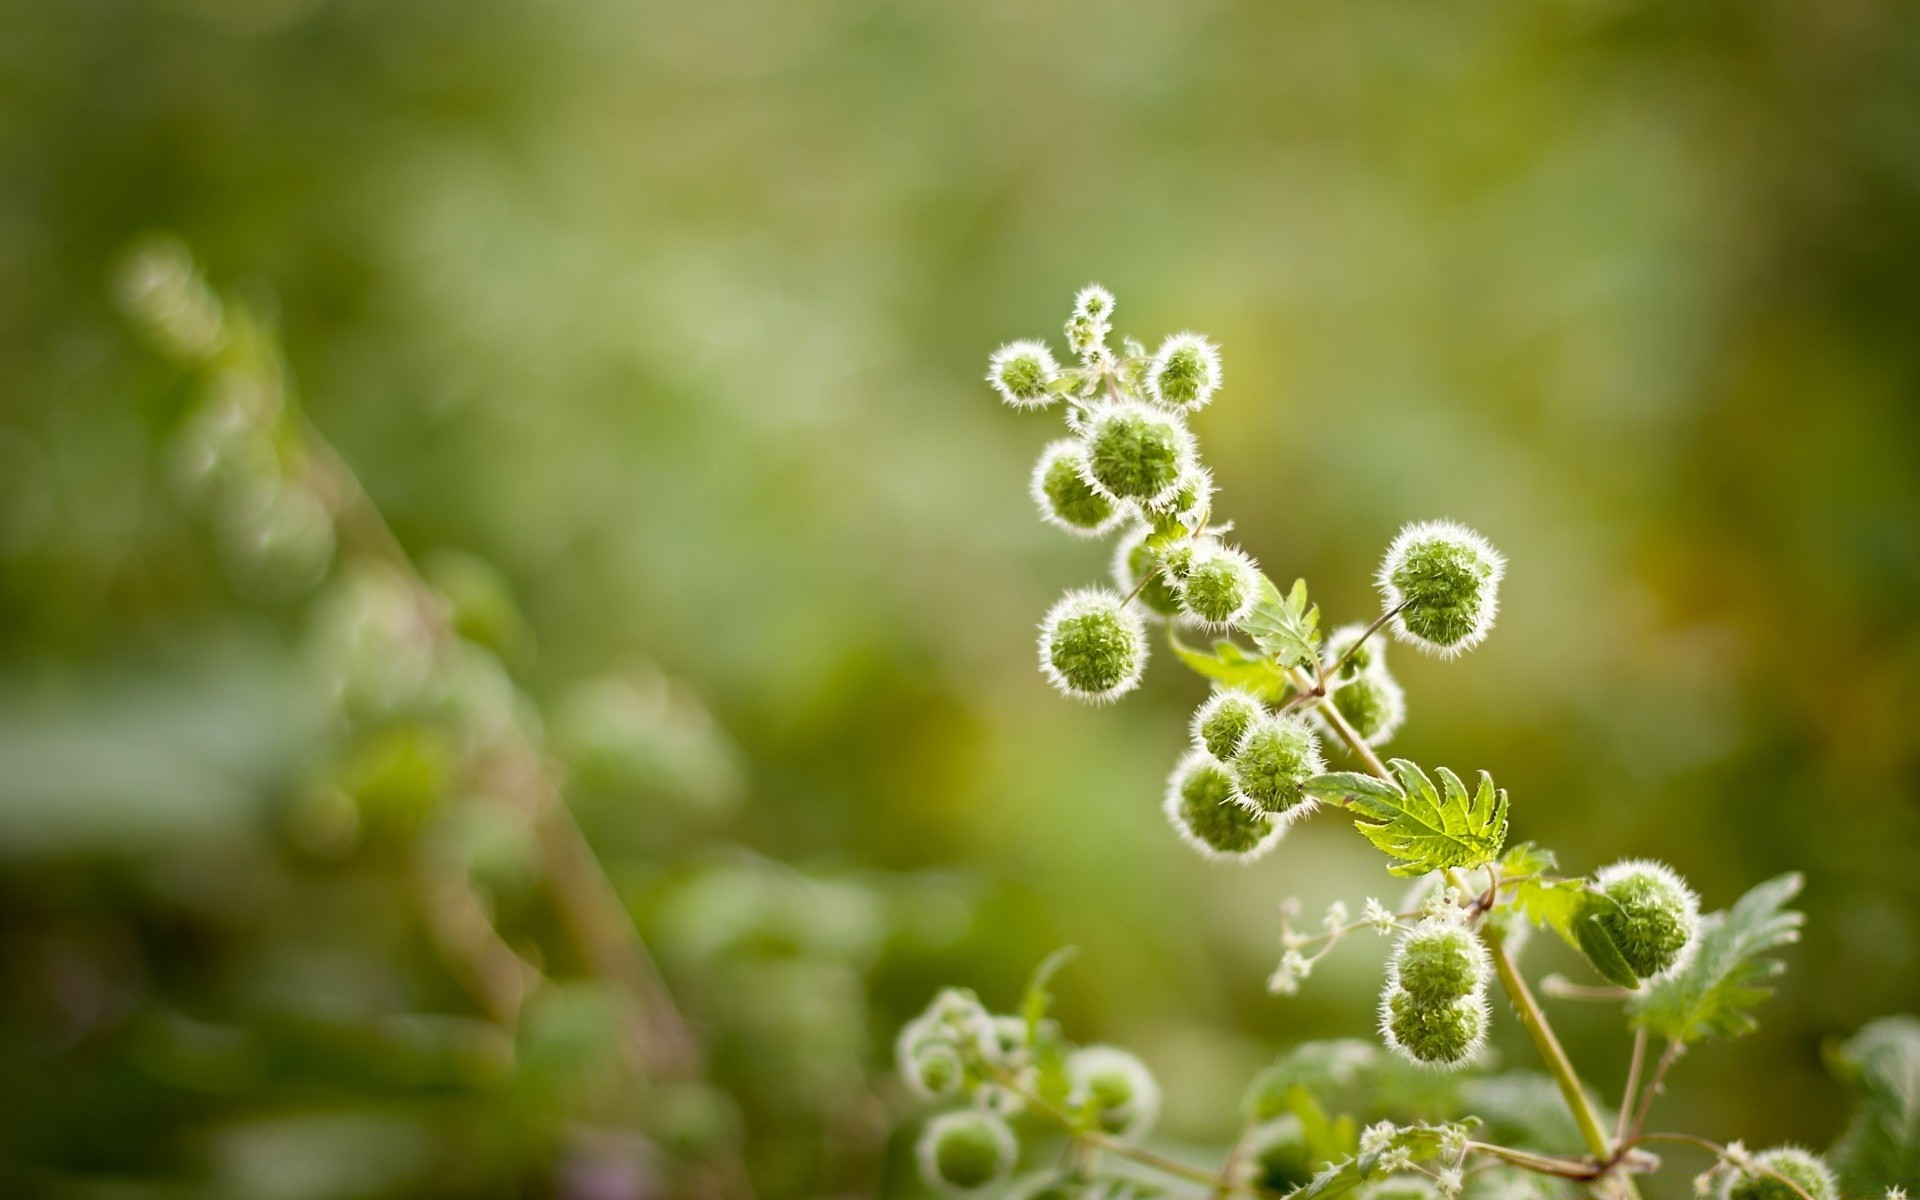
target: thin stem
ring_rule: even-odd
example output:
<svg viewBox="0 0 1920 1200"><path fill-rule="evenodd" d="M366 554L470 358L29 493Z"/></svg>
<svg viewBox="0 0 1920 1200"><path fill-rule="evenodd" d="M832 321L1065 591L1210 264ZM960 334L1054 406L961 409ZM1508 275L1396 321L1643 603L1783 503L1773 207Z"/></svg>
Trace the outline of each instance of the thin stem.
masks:
<svg viewBox="0 0 1920 1200"><path fill-rule="evenodd" d="M1732 1164L1726 1147L1708 1139L1689 1134L1675 1133L1646 1133L1635 1135L1634 1142L1659 1142L1690 1145L1711 1152L1722 1163ZM1761 1167L1757 1170L1768 1177L1786 1184L1800 1200L1813 1200L1809 1193L1797 1182L1784 1174L1769 1168Z"/></svg>
<svg viewBox="0 0 1920 1200"><path fill-rule="evenodd" d="M1665 1077L1675 1061L1684 1053L1685 1045L1677 1040L1671 1040L1667 1045L1647 1083L1628 1135L1629 1142L1638 1139L1657 1096L1663 1092Z"/></svg>
<svg viewBox="0 0 1920 1200"><path fill-rule="evenodd" d="M1083 1130L1067 1115L1037 1093L1023 1086L1012 1073L994 1066L993 1073L998 1082L1065 1129L1076 1143L1089 1145L1167 1174L1225 1192L1231 1190L1232 1182L1228 1175L1189 1165L1143 1149L1096 1130ZM1268 1194L1274 1194L1255 1185L1256 1189Z"/></svg>
<svg viewBox="0 0 1920 1200"><path fill-rule="evenodd" d="M1528 1170L1570 1179L1592 1179L1599 1174L1600 1168L1592 1162L1541 1155L1487 1143L1469 1141L1465 1148L1471 1153L1479 1153Z"/></svg>
<svg viewBox="0 0 1920 1200"><path fill-rule="evenodd" d="M1612 1148L1598 1116L1573 1067L1539 1005L1518 971L1498 929L1488 924L1483 932L1497 975L1516 1012L1557 1084L1590 1153L1603 1164L1611 1158Z"/></svg>
<svg viewBox="0 0 1920 1200"><path fill-rule="evenodd" d="M1649 1038L1648 1032L1643 1028L1636 1031L1630 1061L1629 1069L1623 1091L1616 1127L1615 1141L1624 1145L1628 1138L1633 1108L1643 1067Z"/></svg>
<svg viewBox="0 0 1920 1200"><path fill-rule="evenodd" d="M1405 601L1387 610L1372 622L1352 644L1348 646L1337 661L1321 673L1323 678L1337 676L1346 664L1365 642L1405 606Z"/></svg>

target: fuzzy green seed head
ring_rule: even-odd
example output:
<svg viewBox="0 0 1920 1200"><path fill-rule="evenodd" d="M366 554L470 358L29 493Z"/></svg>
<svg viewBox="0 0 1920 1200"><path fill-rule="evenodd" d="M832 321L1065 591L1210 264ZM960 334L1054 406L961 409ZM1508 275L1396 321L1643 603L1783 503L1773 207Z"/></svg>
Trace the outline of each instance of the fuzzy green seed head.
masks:
<svg viewBox="0 0 1920 1200"><path fill-rule="evenodd" d="M1107 356L1106 341L1111 329L1115 300L1110 292L1096 284L1085 287L1076 295L1073 311L1066 325L1066 338L1069 348L1083 360L1090 362Z"/></svg>
<svg viewBox="0 0 1920 1200"><path fill-rule="evenodd" d="M1116 501L1131 501L1151 506L1165 502L1176 493L1183 475L1193 463L1192 437L1176 416L1135 402L1109 403L1091 413L1086 422L1087 480L1098 491Z"/></svg>
<svg viewBox="0 0 1920 1200"><path fill-rule="evenodd" d="M1298 1116L1288 1114L1257 1126L1250 1131L1243 1145L1243 1160L1249 1177L1247 1182L1274 1195L1283 1195L1310 1182L1315 1174L1315 1160Z"/></svg>
<svg viewBox="0 0 1920 1200"><path fill-rule="evenodd" d="M1223 762L1233 757L1246 730L1267 711L1264 706L1252 693L1232 688L1222 688L1215 691L1195 712L1190 726L1194 744Z"/></svg>
<svg viewBox="0 0 1920 1200"><path fill-rule="evenodd" d="M1836 1200L1839 1191L1833 1172L1819 1156L1795 1147L1778 1147L1751 1156L1752 1171L1736 1169L1730 1173L1721 1193L1723 1200L1800 1200L1786 1183L1765 1172L1775 1172L1792 1180L1813 1200Z"/></svg>
<svg viewBox="0 0 1920 1200"><path fill-rule="evenodd" d="M1457 655L1484 640L1497 614L1499 584L1504 573L1504 559L1486 540L1465 527L1445 520L1409 525L1392 541L1376 579L1387 610L1400 609L1391 623L1397 638L1441 656Z"/></svg>
<svg viewBox="0 0 1920 1200"><path fill-rule="evenodd" d="M1490 971L1487 952L1476 936L1462 924L1444 919L1427 919L1401 937L1396 945L1389 963L1389 982L1425 1005L1438 1005L1470 995L1486 987Z"/></svg>
<svg viewBox="0 0 1920 1200"><path fill-rule="evenodd" d="M1183 757L1169 778L1163 809L1181 838L1210 859L1248 863L1265 854L1284 835L1284 823L1234 800L1235 785L1229 769L1205 750L1193 750Z"/></svg>
<svg viewBox="0 0 1920 1200"><path fill-rule="evenodd" d="M1304 782L1325 770L1317 737L1298 718L1267 715L1255 721L1242 738L1231 765L1237 795L1250 806L1269 813L1287 813L1306 801Z"/></svg>
<svg viewBox="0 0 1920 1200"><path fill-rule="evenodd" d="M1017 408L1045 408L1057 397L1047 389L1058 378L1059 368L1045 343L1030 340L1014 342L1001 347L991 356L987 380L1007 404Z"/></svg>
<svg viewBox="0 0 1920 1200"><path fill-rule="evenodd" d="M1353 623L1335 629L1325 639L1322 657L1323 664L1330 669L1345 659L1337 675L1337 680L1346 680L1378 670L1385 670L1385 639L1377 635L1360 641L1369 626L1359 623Z"/></svg>
<svg viewBox="0 0 1920 1200"><path fill-rule="evenodd" d="M1404 722L1406 711L1404 691L1384 670L1352 678L1337 685L1331 695L1332 705L1368 744L1378 747L1388 742Z"/></svg>
<svg viewBox="0 0 1920 1200"><path fill-rule="evenodd" d="M1180 588L1179 599L1186 612L1206 627L1218 629L1230 627L1243 620L1253 607L1259 593L1259 570L1251 558L1237 549L1206 543L1195 549Z"/></svg>
<svg viewBox="0 0 1920 1200"><path fill-rule="evenodd" d="M1077 439L1063 439L1050 444L1042 452L1030 482L1030 492L1044 520L1072 534L1088 537L1099 536L1111 531L1123 516L1122 507L1087 483L1085 445Z"/></svg>
<svg viewBox="0 0 1920 1200"><path fill-rule="evenodd" d="M1147 658L1147 643L1139 611L1124 605L1121 595L1098 588L1072 591L1055 604L1042 622L1039 647L1041 670L1055 687L1070 697L1097 702L1111 701L1137 687Z"/></svg>
<svg viewBox="0 0 1920 1200"><path fill-rule="evenodd" d="M918 1143L918 1155L923 1178L933 1186L955 1191L972 1191L997 1181L1009 1173L1017 1156L1017 1144L1004 1119L981 1110L964 1110L942 1114L929 1121Z"/></svg>
<svg viewBox="0 0 1920 1200"><path fill-rule="evenodd" d="M1204 513L1210 510L1214 489L1212 473L1196 462L1189 465L1172 493L1157 504L1138 506L1145 522L1159 532L1175 532L1185 530Z"/></svg>
<svg viewBox="0 0 1920 1200"><path fill-rule="evenodd" d="M1488 1025L1487 1005L1483 995L1477 992L1457 999L1437 1002L1423 1001L1401 987L1389 987L1381 1005L1381 1033L1388 1046L1416 1064L1440 1068L1455 1068L1471 1058L1483 1045Z"/></svg>
<svg viewBox="0 0 1920 1200"><path fill-rule="evenodd" d="M1619 949L1628 966L1643 979L1659 978L1682 968L1691 957L1699 921L1698 898L1677 874L1661 863L1635 860L1621 862L1602 869L1593 877L1596 888L1620 905L1621 913L1603 913L1597 920Z"/></svg>
<svg viewBox="0 0 1920 1200"><path fill-rule="evenodd" d="M1130 1140L1144 1136L1157 1116L1161 1092L1153 1075L1135 1055L1116 1047L1096 1045L1078 1049L1067 1060L1066 1071L1071 1089L1069 1107L1090 1109L1099 1125L1107 1133Z"/></svg>
<svg viewBox="0 0 1920 1200"><path fill-rule="evenodd" d="M1113 581L1123 595L1132 593L1144 576L1151 572L1154 576L1139 592L1137 600L1148 611L1160 617L1178 616L1181 610L1175 583L1164 569L1158 569L1161 561L1150 543L1151 530L1141 525L1117 542L1112 569Z"/></svg>
<svg viewBox="0 0 1920 1200"><path fill-rule="evenodd" d="M1172 408L1195 412L1209 403L1220 386L1221 363L1218 349L1203 336L1191 332L1168 336L1148 367L1146 382L1148 395L1156 402Z"/></svg>

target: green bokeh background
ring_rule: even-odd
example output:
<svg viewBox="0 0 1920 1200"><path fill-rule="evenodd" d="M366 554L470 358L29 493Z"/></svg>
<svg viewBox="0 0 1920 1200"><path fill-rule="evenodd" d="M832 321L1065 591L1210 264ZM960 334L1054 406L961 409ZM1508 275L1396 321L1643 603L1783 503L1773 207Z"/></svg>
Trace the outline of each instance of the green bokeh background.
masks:
<svg viewBox="0 0 1920 1200"><path fill-rule="evenodd" d="M112 264L140 235L168 229L192 246L215 284L274 317L307 412L351 462L410 550L479 555L511 583L529 632L514 673L560 729L609 675L673 693L650 751L573 798L740 1102L762 1195L909 1193L902 1143L874 1132L911 1111L884 1076L891 1032L945 982L1009 1006L1030 966L1062 942L1082 948L1059 987L1070 1032L1133 1045L1164 1078L1170 1142L1222 1140L1242 1085L1278 1046L1370 1030L1381 947L1356 940L1292 1000L1268 997L1281 898L1392 897L1377 855L1334 819L1313 822L1253 869L1209 868L1171 836L1157 802L1201 687L1160 657L1141 692L1109 710L1068 705L1033 670L1033 624L1060 591L1103 575L1104 553L1035 521L1025 476L1057 418L1005 410L979 379L993 345L1057 332L1074 289L1096 278L1119 295L1118 328L1148 340L1191 326L1223 345L1226 389L1194 423L1242 542L1282 581L1304 574L1331 621L1370 618L1376 556L1404 520L1448 515L1483 530L1511 559L1496 635L1455 663L1395 656L1413 716L1396 749L1420 761L1493 771L1514 796L1515 829L1583 871L1628 854L1669 860L1718 908L1764 876L1803 869L1808 933L1757 1035L1690 1055L1662 1112L1710 1137L1826 1144L1844 1117L1819 1046L1920 997L1920 11L1898 0L1546 0L1200 0L1183 4L445 0L0 0L0 1171L21 1193L124 1197L595 1194L546 1167L531 1101L457 1099L478 1066L447 1049L446 1080L376 1038L458 1043L470 1013L405 936L403 872L370 850L312 860L289 848L290 800L331 736L293 668L310 606L237 588L162 464L190 396L110 303ZM251 1074L211 1051L182 1065L141 1040L159 1013L276 1047ZM1627 1043L1608 1010L1558 1003L1552 1014L1602 1090L1618 1088ZM754 928L750 967L713 965L734 919ZM1515 1064L1531 1053L1504 1011L1495 1041ZM1579 971L1543 945L1531 967Z"/></svg>

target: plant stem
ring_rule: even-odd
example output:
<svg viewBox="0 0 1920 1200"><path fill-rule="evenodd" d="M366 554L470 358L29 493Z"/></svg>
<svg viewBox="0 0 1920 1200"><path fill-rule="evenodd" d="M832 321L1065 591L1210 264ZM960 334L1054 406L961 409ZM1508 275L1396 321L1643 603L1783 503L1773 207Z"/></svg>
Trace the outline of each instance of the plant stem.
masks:
<svg viewBox="0 0 1920 1200"><path fill-rule="evenodd" d="M1616 1125L1615 1139L1617 1143L1624 1143L1628 1138L1635 1099L1637 1094L1649 1038L1646 1029L1636 1030L1627 1078L1623 1088L1622 1098Z"/></svg>

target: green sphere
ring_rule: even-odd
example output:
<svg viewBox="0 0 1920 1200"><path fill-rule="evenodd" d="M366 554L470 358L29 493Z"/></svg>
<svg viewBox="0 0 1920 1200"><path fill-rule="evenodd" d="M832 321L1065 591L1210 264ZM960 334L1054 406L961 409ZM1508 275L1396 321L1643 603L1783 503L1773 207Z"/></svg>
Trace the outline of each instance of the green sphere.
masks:
<svg viewBox="0 0 1920 1200"><path fill-rule="evenodd" d="M1480 1047L1489 1024L1484 1000L1477 994L1440 1002L1424 1001L1402 987L1389 990L1382 1014L1382 1031L1389 1045L1416 1063L1436 1067L1454 1067L1463 1063Z"/></svg>
<svg viewBox="0 0 1920 1200"><path fill-rule="evenodd" d="M929 1184L953 1190L969 1191L981 1188L1005 1176L1011 1170L1018 1149L1006 1121L990 1113L974 1110L945 1113L929 1122L919 1142L919 1157L923 1175Z"/></svg>
<svg viewBox="0 0 1920 1200"><path fill-rule="evenodd" d="M1399 609L1394 621L1396 634L1418 646L1443 654L1457 653L1478 644L1490 630L1497 611L1497 589L1504 572L1504 560L1480 535L1450 522L1431 522L1407 527L1389 548L1377 581L1388 609Z"/></svg>
<svg viewBox="0 0 1920 1200"><path fill-rule="evenodd" d="M1487 954L1471 931L1453 922L1425 921L1401 938L1394 950L1391 966L1394 982L1421 1004L1436 1005L1468 996L1485 986L1489 969Z"/></svg>
<svg viewBox="0 0 1920 1200"><path fill-rule="evenodd" d="M1116 1047L1095 1045L1076 1050L1067 1060L1066 1071L1072 1090L1072 1106L1090 1108L1101 1129L1110 1134L1129 1139L1143 1136L1157 1117L1160 1093L1156 1079L1136 1055Z"/></svg>
<svg viewBox="0 0 1920 1200"><path fill-rule="evenodd" d="M1369 745L1380 745L1390 740L1405 720L1405 695L1394 680L1380 672L1356 677L1337 684L1331 695L1332 706Z"/></svg>
<svg viewBox="0 0 1920 1200"><path fill-rule="evenodd" d="M1175 583L1168 571L1158 568L1161 562L1149 542L1151 530L1141 527L1121 540L1116 550L1113 573L1117 587L1124 593L1131 593L1148 572L1153 572L1153 578L1139 592L1137 599L1148 610L1161 617L1175 616L1181 611L1181 606Z"/></svg>
<svg viewBox="0 0 1920 1200"><path fill-rule="evenodd" d="M1781 1147L1753 1155L1754 1172L1735 1171L1724 1190L1725 1200L1799 1200L1797 1194L1784 1181L1762 1172L1773 1171L1790 1179L1814 1200L1837 1200L1838 1190L1834 1176L1821 1158L1806 1151L1791 1147Z"/></svg>
<svg viewBox="0 0 1920 1200"><path fill-rule="evenodd" d="M1072 533L1084 536L1095 536L1111 529L1121 512L1114 501L1096 490L1087 482L1085 448L1078 440L1066 439L1048 445L1039 459L1031 484L1032 494L1044 520Z"/></svg>
<svg viewBox="0 0 1920 1200"><path fill-rule="evenodd" d="M1284 814L1306 801L1305 782L1325 769L1316 736L1299 720L1292 717L1262 716L1245 732L1230 766L1237 791L1252 806L1267 812Z"/></svg>
<svg viewBox="0 0 1920 1200"><path fill-rule="evenodd" d="M1279 831L1272 816L1248 807L1234 799L1235 785L1228 768L1205 751L1195 750L1184 757L1169 779L1165 810L1180 837L1209 858L1234 861L1251 861L1272 847Z"/></svg>
<svg viewBox="0 0 1920 1200"><path fill-rule="evenodd" d="M1098 701L1111 700L1137 686L1148 651L1139 615L1123 606L1121 597L1098 588L1068 594L1049 612L1042 625L1040 656L1043 673L1064 693L1077 698Z"/></svg>
<svg viewBox="0 0 1920 1200"><path fill-rule="evenodd" d="M1213 627L1229 626L1244 618L1255 602L1258 591L1259 572L1251 559L1239 551L1215 546L1205 546L1194 553L1180 586L1179 601L1188 613L1205 625Z"/></svg>
<svg viewBox="0 0 1920 1200"><path fill-rule="evenodd" d="M1190 435L1175 417L1134 402L1107 405L1091 416L1087 434L1088 478L1096 488L1114 499L1153 504L1160 502L1174 492L1192 459Z"/></svg>
<svg viewBox="0 0 1920 1200"><path fill-rule="evenodd" d="M1233 758L1245 733L1266 711L1263 705L1249 693L1233 689L1222 689L1216 691L1195 713L1191 730L1195 744L1223 762Z"/></svg>
<svg viewBox="0 0 1920 1200"><path fill-rule="evenodd" d="M1698 923L1698 900L1672 870L1659 863L1633 861L1615 864L1595 874L1595 887L1619 905L1619 912L1603 912L1596 920L1613 941L1629 967L1642 979L1660 977L1682 965L1692 946Z"/></svg>

